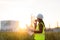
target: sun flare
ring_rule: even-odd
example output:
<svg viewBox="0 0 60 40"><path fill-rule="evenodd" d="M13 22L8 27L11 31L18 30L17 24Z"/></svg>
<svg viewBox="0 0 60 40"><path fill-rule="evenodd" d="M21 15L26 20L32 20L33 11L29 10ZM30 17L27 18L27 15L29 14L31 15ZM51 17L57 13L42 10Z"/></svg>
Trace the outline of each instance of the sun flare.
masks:
<svg viewBox="0 0 60 40"><path fill-rule="evenodd" d="M30 19L24 19L23 21L23 19L19 21L19 28L22 29L26 29L26 26L29 25L30 25Z"/></svg>

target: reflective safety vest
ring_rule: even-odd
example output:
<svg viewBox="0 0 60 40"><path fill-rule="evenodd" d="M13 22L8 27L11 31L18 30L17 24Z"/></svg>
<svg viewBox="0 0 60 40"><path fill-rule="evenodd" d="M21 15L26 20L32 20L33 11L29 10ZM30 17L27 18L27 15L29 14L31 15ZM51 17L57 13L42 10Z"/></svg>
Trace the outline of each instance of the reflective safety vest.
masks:
<svg viewBox="0 0 60 40"><path fill-rule="evenodd" d="M37 24L36 30L39 31L39 25L42 24L43 26L43 32L41 33L44 33L44 28L45 26L43 22L41 22Z"/></svg>
<svg viewBox="0 0 60 40"><path fill-rule="evenodd" d="M45 35L44 28L45 26L43 22L41 22L37 24L36 30L39 31L39 25L42 24L43 26L43 32L41 34L35 33L34 36L35 36L34 39L37 40L45 40Z"/></svg>

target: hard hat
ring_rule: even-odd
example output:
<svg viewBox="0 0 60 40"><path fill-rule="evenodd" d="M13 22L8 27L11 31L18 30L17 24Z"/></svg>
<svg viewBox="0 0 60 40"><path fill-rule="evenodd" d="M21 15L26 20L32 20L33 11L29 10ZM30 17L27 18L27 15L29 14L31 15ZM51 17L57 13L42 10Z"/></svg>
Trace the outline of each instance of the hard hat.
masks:
<svg viewBox="0 0 60 40"><path fill-rule="evenodd" d="M37 18L42 19L43 19L43 15L41 14L39 14L38 13Z"/></svg>

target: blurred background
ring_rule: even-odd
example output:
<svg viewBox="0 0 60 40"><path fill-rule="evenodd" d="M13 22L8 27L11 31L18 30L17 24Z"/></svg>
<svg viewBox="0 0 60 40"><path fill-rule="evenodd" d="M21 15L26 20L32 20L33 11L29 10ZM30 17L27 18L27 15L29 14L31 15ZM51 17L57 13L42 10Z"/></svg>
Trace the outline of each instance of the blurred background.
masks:
<svg viewBox="0 0 60 40"><path fill-rule="evenodd" d="M43 19L45 24L45 31L46 32L45 35L46 35L45 38L46 40L60 40L60 0L0 0L0 20L1 22L0 22L0 30L2 31L2 30L8 29L9 28L10 30L13 29L15 31L15 30L20 30L18 29L20 26L25 27L27 23L27 25L30 25L36 19L36 17L40 13L43 14L44 18ZM17 27L17 29L15 29L16 28L16 26L14 26L14 28L12 26L11 27L8 27L8 25L11 25L14 24L15 25L15 23L17 23L17 25L19 25L19 27ZM6 21L3 20L14 20L12 22L9 21L6 23ZM15 22L15 21L19 21L19 22ZM1 40L3 40L2 38ZM33 21L31 22L31 21ZM10 24L10 23L12 23ZM5 25L5 24L7 24ZM1 26L3 26L1 27ZM1 37L0 37L1 38Z"/></svg>

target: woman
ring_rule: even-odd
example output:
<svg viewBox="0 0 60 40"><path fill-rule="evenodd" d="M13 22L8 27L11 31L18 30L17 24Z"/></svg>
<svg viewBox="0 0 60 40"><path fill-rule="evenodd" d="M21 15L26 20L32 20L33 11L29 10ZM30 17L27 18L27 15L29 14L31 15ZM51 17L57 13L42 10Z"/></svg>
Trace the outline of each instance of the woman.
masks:
<svg viewBox="0 0 60 40"><path fill-rule="evenodd" d="M35 20L34 27L30 28L30 27L27 27L29 36L28 36L30 38L30 40L35 40L35 33L42 33L43 32L43 28L44 28L44 23L42 19L43 19L43 15L42 14L39 14L37 15L37 20ZM39 28L37 29L37 28ZM39 30L38 30L39 29Z"/></svg>
<svg viewBox="0 0 60 40"><path fill-rule="evenodd" d="M42 33L43 31L44 25L45 27L43 20L43 15L42 14L38 14L37 16L37 20L35 20L34 27L35 25L35 30L34 33ZM36 29L37 27L39 30Z"/></svg>

